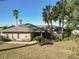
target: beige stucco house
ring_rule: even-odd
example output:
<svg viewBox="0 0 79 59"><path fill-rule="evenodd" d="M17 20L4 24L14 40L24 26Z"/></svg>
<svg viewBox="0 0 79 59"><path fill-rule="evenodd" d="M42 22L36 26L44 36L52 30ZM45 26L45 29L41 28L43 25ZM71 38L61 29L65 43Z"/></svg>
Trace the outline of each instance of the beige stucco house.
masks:
<svg viewBox="0 0 79 59"><path fill-rule="evenodd" d="M11 28L7 28L9 29L2 30L2 35L7 37L11 39L11 40L20 41L31 41L35 36L40 35L44 32L45 32L44 29L38 27L32 24L27 23L27 24L18 25L18 26Z"/></svg>

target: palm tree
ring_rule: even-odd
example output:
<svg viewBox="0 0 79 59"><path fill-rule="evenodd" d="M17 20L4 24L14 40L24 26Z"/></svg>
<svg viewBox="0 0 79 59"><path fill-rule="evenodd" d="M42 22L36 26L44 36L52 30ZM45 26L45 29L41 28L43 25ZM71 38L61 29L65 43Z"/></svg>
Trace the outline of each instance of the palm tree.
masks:
<svg viewBox="0 0 79 59"><path fill-rule="evenodd" d="M64 20L67 20L70 21L71 19L73 19L73 10L74 10L74 3L72 1L74 1L74 0L61 0L57 2L57 4L55 6L52 7L50 5L48 5L43 9L43 19L45 23L47 23L49 27L50 26L49 24L51 24L52 27L52 21L56 21L59 20L59 27L61 28L62 27L62 29L60 29L60 32L62 34L62 38L63 38L63 34L65 33L63 31L64 30ZM78 3L75 3L76 5L79 5ZM77 8L78 11L79 9ZM62 23L62 26L61 26ZM78 7L79 7L79 6Z"/></svg>
<svg viewBox="0 0 79 59"><path fill-rule="evenodd" d="M48 27L49 25L49 23L47 13L46 8L44 8L43 10L42 17L43 15L43 20L46 24L47 22Z"/></svg>
<svg viewBox="0 0 79 59"><path fill-rule="evenodd" d="M47 28L46 28L49 33L51 33L51 40L52 38L52 6L51 5L47 5L43 10L43 14L42 12L43 18L43 20L46 24L47 22Z"/></svg>
<svg viewBox="0 0 79 59"><path fill-rule="evenodd" d="M13 9L13 16L15 16L16 22L16 27L18 25L18 21L19 11L15 9L14 11Z"/></svg>
<svg viewBox="0 0 79 59"><path fill-rule="evenodd" d="M43 14L42 12L43 18L43 20L46 24L47 22L47 29L49 33L52 33L52 26L53 28L52 23L53 17L52 6L51 5L47 5L43 10Z"/></svg>
<svg viewBox="0 0 79 59"><path fill-rule="evenodd" d="M48 26L48 29L52 29L53 25L52 26L52 22L54 19L55 18L54 15L55 14L51 5L47 5L43 10L43 14L42 12L43 17L43 21L48 24L47 28Z"/></svg>
<svg viewBox="0 0 79 59"><path fill-rule="evenodd" d="M51 20L50 23L53 21L56 22L58 20L58 16L57 7L56 6L52 6L52 10L50 14L51 14L50 19Z"/></svg>
<svg viewBox="0 0 79 59"><path fill-rule="evenodd" d="M59 14L58 12L59 16L60 22L62 22L62 29L61 31L62 35L62 39L64 35L63 29L64 31L64 20L71 21L73 18L73 13L74 7L73 0L63 0L59 1L59 3L57 5L59 10Z"/></svg>
<svg viewBox="0 0 79 59"><path fill-rule="evenodd" d="M57 9L56 12L57 10L57 17L59 21L59 27L61 27L63 28L59 30L61 31L59 31L62 35L62 39L64 35L63 36L64 31L63 33L64 27L64 21L67 15L66 16L66 11L65 7L66 3L66 0L60 0L62 1L58 1L56 5ZM62 27L61 25L62 23Z"/></svg>
<svg viewBox="0 0 79 59"><path fill-rule="evenodd" d="M57 12L55 6L53 8L51 5L47 5L43 10L43 14L42 12L43 16L43 21L48 24L47 27L48 32L51 34L51 38L52 40L53 29L52 31L53 28L52 21L57 21L57 17L56 12Z"/></svg>
<svg viewBox="0 0 79 59"><path fill-rule="evenodd" d="M60 1L59 0L56 4L56 5L57 17L59 21L59 26L60 30L59 28L59 33L61 33L61 26L62 22L61 13L62 9L61 11L62 6Z"/></svg>

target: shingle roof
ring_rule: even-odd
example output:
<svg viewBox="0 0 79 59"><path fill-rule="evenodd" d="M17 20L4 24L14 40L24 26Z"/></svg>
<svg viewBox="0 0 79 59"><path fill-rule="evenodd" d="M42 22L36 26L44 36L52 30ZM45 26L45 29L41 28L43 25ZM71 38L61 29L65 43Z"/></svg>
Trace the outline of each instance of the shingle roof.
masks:
<svg viewBox="0 0 79 59"><path fill-rule="evenodd" d="M2 32L44 32L44 29L38 27L32 24L27 23L27 24L18 25L18 26L11 28L3 30Z"/></svg>

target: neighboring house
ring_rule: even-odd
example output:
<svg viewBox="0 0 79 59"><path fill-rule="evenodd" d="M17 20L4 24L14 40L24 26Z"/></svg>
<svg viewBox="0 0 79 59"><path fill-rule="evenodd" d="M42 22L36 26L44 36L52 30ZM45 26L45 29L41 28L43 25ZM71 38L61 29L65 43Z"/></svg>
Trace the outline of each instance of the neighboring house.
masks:
<svg viewBox="0 0 79 59"><path fill-rule="evenodd" d="M45 30L41 28L31 24L27 23L27 24L18 25L18 26L11 28L3 30L2 31L2 35L7 37L11 39L11 40L22 41L30 41L36 36L40 35L45 32Z"/></svg>

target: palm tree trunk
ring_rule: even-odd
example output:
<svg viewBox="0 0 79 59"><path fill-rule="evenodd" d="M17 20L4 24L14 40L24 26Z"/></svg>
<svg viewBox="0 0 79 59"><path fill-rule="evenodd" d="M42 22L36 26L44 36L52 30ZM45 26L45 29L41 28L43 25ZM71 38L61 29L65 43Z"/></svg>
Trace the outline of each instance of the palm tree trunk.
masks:
<svg viewBox="0 0 79 59"><path fill-rule="evenodd" d="M52 41L52 37L53 31L52 32L53 27L52 29L53 25L51 20L50 22L51 26L50 27L51 39Z"/></svg>
<svg viewBox="0 0 79 59"><path fill-rule="evenodd" d="M61 33L61 19L59 19L59 33Z"/></svg>
<svg viewBox="0 0 79 59"><path fill-rule="evenodd" d="M61 29L62 38L63 40L64 34L64 18L62 21L62 31Z"/></svg>
<svg viewBox="0 0 79 59"><path fill-rule="evenodd" d="M48 21L48 26L50 26L49 23Z"/></svg>
<svg viewBox="0 0 79 59"><path fill-rule="evenodd" d="M47 29L49 29L50 25L49 26L49 21L47 24Z"/></svg>
<svg viewBox="0 0 79 59"><path fill-rule="evenodd" d="M52 24L53 26L52 21L50 21L51 25L51 29L52 28Z"/></svg>
<svg viewBox="0 0 79 59"><path fill-rule="evenodd" d="M59 39L62 39L61 33L62 34L61 26L61 22L62 22L60 18L59 21Z"/></svg>

